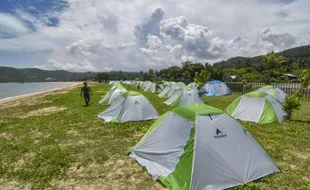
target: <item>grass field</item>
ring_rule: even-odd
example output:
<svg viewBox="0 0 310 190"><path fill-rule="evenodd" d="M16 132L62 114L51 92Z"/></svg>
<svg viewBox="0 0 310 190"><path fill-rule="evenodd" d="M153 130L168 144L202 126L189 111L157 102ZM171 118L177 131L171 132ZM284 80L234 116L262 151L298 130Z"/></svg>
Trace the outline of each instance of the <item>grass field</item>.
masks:
<svg viewBox="0 0 310 190"><path fill-rule="evenodd" d="M139 166L136 162L125 155L126 151L140 139L152 123L152 121L134 123L114 124L108 124L95 116L108 107L97 103L109 88L108 84L92 84L93 94L90 107L83 107L83 100L79 95L79 89L61 90L57 92L29 98L0 106L0 189L122 189L126 190L131 189L143 190L152 189L164 189L159 182L154 182L144 169ZM294 114L292 121L286 121L281 125L259 125L251 123L242 124L253 134L266 149L279 166L282 172L264 178L259 182L251 183L234 189L310 189L310 102L302 102L302 108ZM223 109L239 95L232 95L223 97L208 98L203 97L207 104ZM142 92L153 104L161 115L170 109L157 95L150 92ZM138 90L133 86L125 86L129 90Z"/></svg>

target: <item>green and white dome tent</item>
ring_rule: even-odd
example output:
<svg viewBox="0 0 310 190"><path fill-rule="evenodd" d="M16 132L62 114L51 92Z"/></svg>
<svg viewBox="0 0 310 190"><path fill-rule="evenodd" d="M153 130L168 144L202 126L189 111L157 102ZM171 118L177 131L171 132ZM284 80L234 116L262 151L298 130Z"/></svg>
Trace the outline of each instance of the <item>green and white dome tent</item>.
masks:
<svg viewBox="0 0 310 190"><path fill-rule="evenodd" d="M116 87L116 88L112 90L113 91L107 93L103 98L103 99L99 101L100 104L109 105L111 105L116 99L120 97L122 93L127 92L127 90L123 87Z"/></svg>
<svg viewBox="0 0 310 190"><path fill-rule="evenodd" d="M165 85L163 84L159 84L159 87L158 92L161 92L165 87Z"/></svg>
<svg viewBox="0 0 310 190"><path fill-rule="evenodd" d="M147 81L145 85L144 90L145 92L150 90L152 83L153 82Z"/></svg>
<svg viewBox="0 0 310 190"><path fill-rule="evenodd" d="M282 123L286 114L282 109L282 106L280 102L270 95L263 92L257 91L253 91L242 96L238 98L227 107L226 110L227 113L236 119L239 119L243 121L248 121L257 123L261 124L272 123Z"/></svg>
<svg viewBox="0 0 310 190"><path fill-rule="evenodd" d="M182 82L177 82L176 84L179 88L187 86Z"/></svg>
<svg viewBox="0 0 310 190"><path fill-rule="evenodd" d="M180 106L162 115L150 128L138 144L129 151L129 156L137 161L140 165L145 167L154 180L159 180L163 185L172 190L188 190L217 189L224 189L248 183L262 177L279 171L279 169L264 149L248 131L238 122L219 109L203 104L192 104L190 105Z"/></svg>
<svg viewBox="0 0 310 190"><path fill-rule="evenodd" d="M178 84L173 84L169 89L168 93L166 95L167 98L170 98L174 93L174 92L180 88L182 87L178 86Z"/></svg>
<svg viewBox="0 0 310 190"><path fill-rule="evenodd" d="M198 84L194 82L192 82L188 84L187 87L191 88L197 91L198 91Z"/></svg>
<svg viewBox="0 0 310 190"><path fill-rule="evenodd" d="M128 91L124 93L112 104L112 105L103 112L98 115L99 118L103 119L107 122L118 122L120 123L134 121L143 121L148 120L157 119L159 116L157 112L151 103L141 94L137 92L133 91Z"/></svg>
<svg viewBox="0 0 310 190"><path fill-rule="evenodd" d="M270 85L267 85L259 89L258 90L258 91L267 93L268 94L272 96L278 100L278 101L282 103L285 102L286 94L284 91L279 88L274 87Z"/></svg>
<svg viewBox="0 0 310 190"><path fill-rule="evenodd" d="M167 97L168 94L170 89L170 86L166 86L160 93L158 96L161 97Z"/></svg>
<svg viewBox="0 0 310 190"><path fill-rule="evenodd" d="M167 100L164 103L171 106L176 106L189 104L193 104L197 103L200 104L204 104L204 102L200 97L196 90L193 89L188 87L183 87L178 90Z"/></svg>
<svg viewBox="0 0 310 190"><path fill-rule="evenodd" d="M105 96L110 93L117 88L124 88L123 85L118 82L115 82L115 84L114 82L109 90L106 94L106 95L105 95L101 97L105 97Z"/></svg>
<svg viewBox="0 0 310 190"><path fill-rule="evenodd" d="M149 91L153 93L157 92L156 91L156 83L152 83L150 88Z"/></svg>
<svg viewBox="0 0 310 190"><path fill-rule="evenodd" d="M143 88L145 84L145 82L140 82L139 85L140 89L144 89Z"/></svg>

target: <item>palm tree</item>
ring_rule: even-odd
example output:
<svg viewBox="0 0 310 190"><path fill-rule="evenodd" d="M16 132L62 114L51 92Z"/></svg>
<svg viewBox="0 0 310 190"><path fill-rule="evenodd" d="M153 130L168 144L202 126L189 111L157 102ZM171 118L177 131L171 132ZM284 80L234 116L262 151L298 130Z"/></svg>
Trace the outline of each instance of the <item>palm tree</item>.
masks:
<svg viewBox="0 0 310 190"><path fill-rule="evenodd" d="M266 66L267 66L268 70L268 75L267 84L270 84L271 83L270 78L271 73L271 69L278 67L279 65L287 61L288 60L284 57L276 54L272 51L273 52L268 53L264 56L263 57L263 61Z"/></svg>

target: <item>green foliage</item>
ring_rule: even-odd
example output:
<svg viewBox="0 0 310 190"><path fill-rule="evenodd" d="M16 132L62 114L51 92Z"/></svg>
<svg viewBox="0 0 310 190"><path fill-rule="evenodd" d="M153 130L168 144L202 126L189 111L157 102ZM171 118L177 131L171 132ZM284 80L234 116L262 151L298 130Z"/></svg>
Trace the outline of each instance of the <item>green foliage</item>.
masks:
<svg viewBox="0 0 310 190"><path fill-rule="evenodd" d="M299 110L301 105L299 101L299 96L298 92L296 93L295 94L286 96L285 100L285 104L284 102L282 110L285 111L287 115L286 114L286 119L290 120L294 111L297 110Z"/></svg>
<svg viewBox="0 0 310 190"><path fill-rule="evenodd" d="M303 95L302 92L303 88L307 88L310 84L310 70L303 70L301 76L301 86L294 94L287 96L286 97L286 101L283 105L283 110L287 113L286 117L289 121L291 119L292 115L295 110L299 110L301 106L300 101L299 101Z"/></svg>
<svg viewBox="0 0 310 190"><path fill-rule="evenodd" d="M301 84L303 88L307 88L310 84L310 69L306 70L303 70L301 76Z"/></svg>
<svg viewBox="0 0 310 190"><path fill-rule="evenodd" d="M197 72L195 74L194 82L195 80L195 82L199 87L200 88L207 83L209 78L208 74L207 69L204 69L199 72L201 73Z"/></svg>
<svg viewBox="0 0 310 190"><path fill-rule="evenodd" d="M222 61L211 65L208 63L203 64L191 62L189 60L181 63L181 67L174 66L157 71L150 70L146 73L141 72L139 73L129 73L123 72L123 76L120 76L113 72L107 73L112 80L133 80L137 78L140 80L149 81L156 81L160 80L173 81L177 82L181 81L187 84L194 81L197 72L200 73L203 69L207 69L208 73L209 79L213 80L236 81L241 81L245 80L248 82L265 82L269 83L274 82L290 82L289 78L283 75L288 72L301 73L298 69L303 68L308 65L310 65L306 60L300 60L296 61L294 57L286 58L283 53L276 53L272 52L265 55L251 58L238 57L232 58L226 61ZM231 76L236 76L236 79L231 79ZM302 61L302 65L298 63ZM309 56L310 58L310 51Z"/></svg>
<svg viewBox="0 0 310 190"><path fill-rule="evenodd" d="M266 84L270 84L272 82L271 79L271 70L274 68L276 68L280 66L280 64L284 63L288 60L286 58L273 52L269 52L271 53L267 53L264 57L263 55L263 61L268 70L268 77L266 82L268 83Z"/></svg>

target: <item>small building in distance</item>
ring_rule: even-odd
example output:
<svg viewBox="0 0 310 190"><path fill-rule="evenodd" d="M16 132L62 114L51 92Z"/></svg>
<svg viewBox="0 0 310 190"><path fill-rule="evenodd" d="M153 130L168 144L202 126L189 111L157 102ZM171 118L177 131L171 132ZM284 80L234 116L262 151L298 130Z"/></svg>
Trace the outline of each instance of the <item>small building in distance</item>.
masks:
<svg viewBox="0 0 310 190"><path fill-rule="evenodd" d="M224 81L227 82L235 82L237 80L237 76L233 75L234 76L229 76L224 78Z"/></svg>
<svg viewBox="0 0 310 190"><path fill-rule="evenodd" d="M288 74L283 74L284 77L288 77L290 80L299 80L299 77L293 74L287 73Z"/></svg>
<svg viewBox="0 0 310 190"><path fill-rule="evenodd" d="M46 78L45 77L45 81L55 81L57 79L50 77Z"/></svg>

